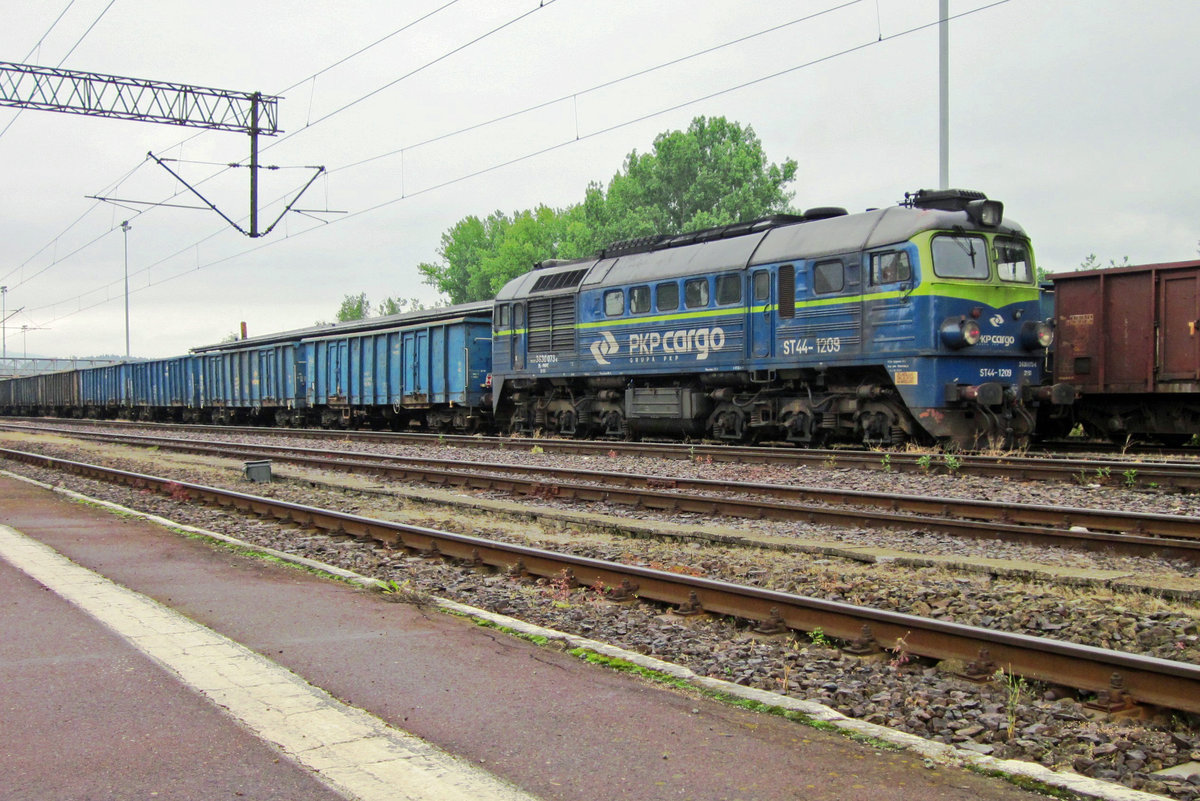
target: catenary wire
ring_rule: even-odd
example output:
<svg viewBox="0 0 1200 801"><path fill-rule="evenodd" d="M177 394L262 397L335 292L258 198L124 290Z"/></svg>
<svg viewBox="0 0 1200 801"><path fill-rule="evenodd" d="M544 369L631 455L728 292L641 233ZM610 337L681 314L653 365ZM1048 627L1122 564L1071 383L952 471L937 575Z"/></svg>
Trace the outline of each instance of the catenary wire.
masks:
<svg viewBox="0 0 1200 801"><path fill-rule="evenodd" d="M407 200L560 150L582 141L606 134L682 108L768 81L789 74L936 26L940 23L936 21L919 25L788 68L675 104L572 139L447 180L362 209L328 224L335 224L380 210L402 201ZM257 252L323 227L313 226L279 240L273 240L211 261L161 279L135 291L140 291L161 285L206 268L216 266ZM959 19L1006 4L1012 0L995 0L995 2L949 16L950 20ZM111 299L107 299L51 319L50 324L106 303ZM158 266L195 247L189 246L150 265L145 270ZM68 302L44 305L33 310L38 311ZM117 282L112 282L101 289L106 289Z"/></svg>
<svg viewBox="0 0 1200 801"><path fill-rule="evenodd" d="M523 13L505 23L438 57L407 74L373 90L369 93L311 123L300 130L306 130L313 126L330 118L337 114L415 74L481 41L519 21L529 16L533 13L557 1L555 0L542 0L538 6L531 10ZM290 88L301 85L340 64L344 63L354 57L361 54L416 24L453 5L460 0L452 0L440 7L405 25L388 35L363 48L348 56L342 58L333 64L294 84ZM74 255L117 229L114 225L103 235L94 239L82 248L74 250L66 257L56 260L30 276L24 277L12 288L16 288L39 276L69 257ZM173 199L185 193L185 190L178 190L167 198L154 204L149 208L137 211L138 215L149 212L155 206L161 206ZM241 166L240 164L227 165L222 169L195 183L199 186L212 180L235 166ZM69 227L36 252L40 253L51 246L64 234L69 231ZM208 131L203 131L185 139L167 150L177 148ZM36 254L6 274L6 278L21 269L31 260L36 257ZM264 151L282 141L281 139L262 149ZM98 207L103 201L97 200L93 207ZM49 304L38 308L46 308L55 304ZM116 1L111 0L109 7ZM212 237L206 237L204 241Z"/></svg>
<svg viewBox="0 0 1200 801"><path fill-rule="evenodd" d="M108 4L92 22L66 53L59 61L55 68L61 67L66 60L78 47L107 13L110 8L115 4L116 0L111 0ZM18 109L17 113L10 119L8 123L0 132L2 138L21 115L25 109ZM63 11L43 36L43 40L71 6L73 1ZM42 39L30 52L31 53L40 46Z"/></svg>

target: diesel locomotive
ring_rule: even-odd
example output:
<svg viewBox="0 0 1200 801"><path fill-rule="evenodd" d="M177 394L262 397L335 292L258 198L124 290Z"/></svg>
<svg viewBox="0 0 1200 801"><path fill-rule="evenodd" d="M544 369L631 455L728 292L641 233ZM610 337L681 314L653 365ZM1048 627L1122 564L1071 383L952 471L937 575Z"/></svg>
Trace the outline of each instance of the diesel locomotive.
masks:
<svg viewBox="0 0 1200 801"><path fill-rule="evenodd" d="M1033 435L1035 417L1070 406L1075 388L1044 381L1044 363L1054 328L1041 316L1032 245L1020 225L1004 218L1002 204L977 192L922 190L900 205L853 214L832 207L674 236L658 236L618 243L587 260L545 262L504 286L492 302L298 331L196 349L186 356L0 382L0 411L297 425L423 427L441 430L612 437L706 437L728 441L783 440L809 446L848 442L895 446L910 441L961 448L1022 446Z"/></svg>
<svg viewBox="0 0 1200 801"><path fill-rule="evenodd" d="M1055 335L1049 321L1041 319L1033 251L1023 228L1003 216L1003 205L975 191L925 191L909 195L903 205L853 214L832 207L672 237L653 237L621 243L586 261L545 263L503 286L495 301L492 358L493 412L502 431L597 436L703 436L730 441L773 439L814 446L844 441L894 446L909 441L964 447L1023 445L1034 432L1037 404L1070 404L1075 392L1067 385L1043 385L1044 356Z"/></svg>

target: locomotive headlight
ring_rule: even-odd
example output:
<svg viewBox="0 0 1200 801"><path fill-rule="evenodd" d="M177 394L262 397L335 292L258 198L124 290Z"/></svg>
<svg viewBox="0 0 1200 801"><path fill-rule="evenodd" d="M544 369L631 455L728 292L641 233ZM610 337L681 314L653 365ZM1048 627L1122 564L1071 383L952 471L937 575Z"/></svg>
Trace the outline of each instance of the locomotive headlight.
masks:
<svg viewBox="0 0 1200 801"><path fill-rule="evenodd" d="M961 327L963 340L968 345L975 345L980 341L981 335L981 331L979 325L973 320L968 320L963 322Z"/></svg>
<svg viewBox="0 0 1200 801"><path fill-rule="evenodd" d="M966 207L966 212L969 218L977 224L987 227L994 227L999 225L1003 218L1003 204L999 201L982 199L969 202Z"/></svg>
<svg viewBox="0 0 1200 801"><path fill-rule="evenodd" d="M1021 345L1028 350L1033 350L1039 348L1048 348L1054 341L1054 331L1052 326L1045 322L1035 322L1031 321L1023 324L1021 332Z"/></svg>
<svg viewBox="0 0 1200 801"><path fill-rule="evenodd" d="M979 326L973 319L969 319L965 317L951 318L944 321L940 328L940 335L944 343L952 349L959 349L976 344L980 341L981 333Z"/></svg>

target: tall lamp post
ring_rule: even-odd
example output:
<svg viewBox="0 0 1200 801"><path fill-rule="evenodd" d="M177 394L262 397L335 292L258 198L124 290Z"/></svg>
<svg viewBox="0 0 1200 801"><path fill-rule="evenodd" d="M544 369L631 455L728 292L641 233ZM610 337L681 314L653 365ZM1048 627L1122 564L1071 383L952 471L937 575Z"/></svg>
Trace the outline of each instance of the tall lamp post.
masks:
<svg viewBox="0 0 1200 801"><path fill-rule="evenodd" d="M6 359L7 355L6 350L6 323L7 319L6 308L6 304L7 286L0 286L0 340L2 340L2 353L0 353L0 358Z"/></svg>
<svg viewBox="0 0 1200 801"><path fill-rule="evenodd" d="M129 361L130 355L129 301L128 262L128 232L131 227L128 221L123 221L121 227L123 232L124 244L124 281L125 303L125 342L126 346L125 351L126 360Z"/></svg>

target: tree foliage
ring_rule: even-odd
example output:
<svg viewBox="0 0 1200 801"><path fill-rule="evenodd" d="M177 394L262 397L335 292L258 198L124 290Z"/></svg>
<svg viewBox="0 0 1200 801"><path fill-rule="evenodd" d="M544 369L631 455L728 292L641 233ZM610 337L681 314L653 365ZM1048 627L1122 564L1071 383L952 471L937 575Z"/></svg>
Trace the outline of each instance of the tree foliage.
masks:
<svg viewBox="0 0 1200 801"><path fill-rule="evenodd" d="M355 295L349 294L345 296L336 314L336 321L343 322L361 320L373 316L383 316L423 310L427 308L425 304L415 298L387 297L373 308L365 292Z"/></svg>
<svg viewBox="0 0 1200 801"><path fill-rule="evenodd" d="M1100 269L1106 269L1130 266L1131 263L1128 256L1124 256L1120 262L1115 259L1110 258L1107 264L1103 264L1095 254L1091 252L1076 268L1077 271Z"/></svg>
<svg viewBox="0 0 1200 801"><path fill-rule="evenodd" d="M346 295L343 300L336 314L336 319L341 322L365 319L369 314L370 308L369 302L365 293L354 295Z"/></svg>
<svg viewBox="0 0 1200 801"><path fill-rule="evenodd" d="M769 163L753 128L719 118L696 117L686 131L670 131L657 136L649 153L631 152L607 186L592 182L581 203L560 210L542 206L508 215L498 211L485 218L466 216L442 235L437 262L418 266L425 282L449 296L452 304L492 298L505 283L543 260L583 258L616 241L653 234L671 234L751 220L784 210L792 195L784 189L795 178L797 163L789 158L781 164Z"/></svg>

